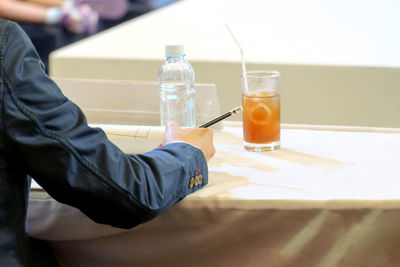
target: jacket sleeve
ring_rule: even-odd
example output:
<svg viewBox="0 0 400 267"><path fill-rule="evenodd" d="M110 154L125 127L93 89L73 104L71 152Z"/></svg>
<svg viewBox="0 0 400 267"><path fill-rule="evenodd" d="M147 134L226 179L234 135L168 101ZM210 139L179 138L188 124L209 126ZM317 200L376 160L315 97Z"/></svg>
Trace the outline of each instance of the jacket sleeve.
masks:
<svg viewBox="0 0 400 267"><path fill-rule="evenodd" d="M200 150L186 143L173 143L144 154L127 155L107 139L106 135L101 129L88 127L85 117L79 107L65 97L57 86L45 73L41 62L29 39L18 25L11 23L2 42L6 42L3 50L2 83L3 103L1 103L2 113L2 122L6 127L7 152L20 171L30 175L53 197L58 201L77 207L96 222L108 224L118 227L129 228L153 218L187 195L205 186L208 181L208 173L207 164L203 154ZM196 186L189 186L190 178L202 174L202 183Z"/></svg>

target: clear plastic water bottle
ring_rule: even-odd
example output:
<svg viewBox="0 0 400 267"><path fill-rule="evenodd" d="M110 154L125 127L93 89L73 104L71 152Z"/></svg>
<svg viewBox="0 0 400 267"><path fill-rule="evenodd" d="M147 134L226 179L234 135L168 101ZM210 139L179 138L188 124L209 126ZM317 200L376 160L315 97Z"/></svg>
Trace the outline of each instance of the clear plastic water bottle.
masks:
<svg viewBox="0 0 400 267"><path fill-rule="evenodd" d="M166 126L169 121L174 121L183 127L196 127L195 98L195 89L194 91L195 76L194 71L190 63L186 60L183 46L179 45L166 45L166 60L161 67L158 75L160 91L160 101L161 125Z"/></svg>

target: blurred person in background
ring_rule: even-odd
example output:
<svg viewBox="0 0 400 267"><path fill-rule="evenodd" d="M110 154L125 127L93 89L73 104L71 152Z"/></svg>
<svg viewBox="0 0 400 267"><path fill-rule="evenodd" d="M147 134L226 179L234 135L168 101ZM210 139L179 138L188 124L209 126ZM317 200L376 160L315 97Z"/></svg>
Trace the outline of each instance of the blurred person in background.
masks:
<svg viewBox="0 0 400 267"><path fill-rule="evenodd" d="M128 0L0 0L0 17L18 22L25 22L45 24L60 24L72 32L89 34L93 34L96 30L97 23L99 18L110 20L116 20L122 18L126 13L128 9Z"/></svg>
<svg viewBox="0 0 400 267"><path fill-rule="evenodd" d="M99 20L107 20L112 21L121 19L127 13L129 5L128 0L0 0L0 18L11 20L19 23L29 36L42 59L45 64L46 71L48 72L48 57L51 51L91 35L98 31Z"/></svg>
<svg viewBox="0 0 400 267"><path fill-rule="evenodd" d="M0 0L0 17L18 22L42 24L53 25L57 24L63 26L71 32L89 34L93 34L96 30L99 17L98 13L92 9L89 5L82 3L76 3L73 1L49 0L39 0L36 3L35 0L24 1L16 0Z"/></svg>

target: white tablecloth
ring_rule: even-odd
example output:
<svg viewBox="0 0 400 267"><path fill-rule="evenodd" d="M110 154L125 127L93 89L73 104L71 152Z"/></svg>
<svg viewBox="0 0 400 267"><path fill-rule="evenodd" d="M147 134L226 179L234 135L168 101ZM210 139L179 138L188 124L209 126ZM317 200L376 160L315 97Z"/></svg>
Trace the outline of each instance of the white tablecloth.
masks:
<svg viewBox="0 0 400 267"><path fill-rule="evenodd" d="M94 223L78 210L58 203L47 196L45 192L33 190L29 201L28 230L31 235L49 241L62 266L293 266L400 266L400 141L400 129L313 127L286 125L282 130L282 147L279 151L258 153L245 151L242 145L241 128L239 123L230 123L224 131L215 133L217 154L209 163L210 171L209 186L189 196L155 219L131 230L123 230Z"/></svg>

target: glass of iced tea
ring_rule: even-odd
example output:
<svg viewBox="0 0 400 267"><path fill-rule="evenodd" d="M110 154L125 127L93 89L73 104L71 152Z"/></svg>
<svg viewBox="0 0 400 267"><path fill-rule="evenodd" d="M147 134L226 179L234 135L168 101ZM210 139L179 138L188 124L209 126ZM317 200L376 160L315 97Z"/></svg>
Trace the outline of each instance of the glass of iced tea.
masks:
<svg viewBox="0 0 400 267"><path fill-rule="evenodd" d="M280 94L278 88L278 84L280 76L280 72L276 71L247 71L247 88L246 88L244 79L242 76L242 95L243 117L243 124L244 146L246 150L253 151L272 151L280 148Z"/></svg>

